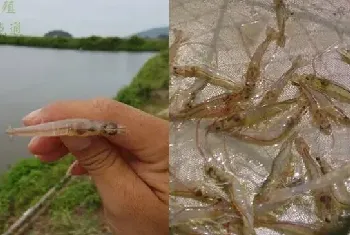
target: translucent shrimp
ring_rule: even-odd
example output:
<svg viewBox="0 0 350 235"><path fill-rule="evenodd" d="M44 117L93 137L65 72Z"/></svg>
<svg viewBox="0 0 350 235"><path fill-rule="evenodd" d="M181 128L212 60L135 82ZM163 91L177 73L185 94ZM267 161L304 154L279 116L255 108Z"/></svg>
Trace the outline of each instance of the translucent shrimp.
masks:
<svg viewBox="0 0 350 235"><path fill-rule="evenodd" d="M260 72L261 66L261 61L269 46L272 42L278 39L279 35L273 28L269 27L267 27L266 32L266 37L264 41L258 46L249 63L248 68L245 74L245 89L248 96L249 97L252 93L256 85L257 81L260 76L261 70Z"/></svg>
<svg viewBox="0 0 350 235"><path fill-rule="evenodd" d="M211 98L203 102L187 108L176 114L171 114L171 120L187 120L193 118L207 118L222 117L227 116L231 113L243 110L238 102L243 99L243 95L241 92L235 93L234 92L229 94L222 94Z"/></svg>
<svg viewBox="0 0 350 235"><path fill-rule="evenodd" d="M309 147L305 140L301 137L297 137L295 140L296 149L302 158L306 168L308 177L309 180L313 180L317 179L322 176L321 169L315 159L311 156ZM313 193L315 199L317 211L318 216L324 221L328 223L332 221L333 213L332 209L334 202L332 199L331 194L329 188L322 188L324 189L315 190Z"/></svg>
<svg viewBox="0 0 350 235"><path fill-rule="evenodd" d="M310 104L310 109L314 121L319 128L321 132L327 135L331 135L332 133L332 128L331 123L326 112L321 108L319 103L312 91L309 87L302 82L299 85L304 93L308 99Z"/></svg>
<svg viewBox="0 0 350 235"><path fill-rule="evenodd" d="M318 178L319 179L312 180L306 183L294 187L279 189L271 193L269 197L269 201L259 205L257 205L257 208L261 214L262 211L270 210L274 207L276 203L284 201L294 197L312 190L316 190L328 187L336 183L341 182L350 177L350 165L349 163Z"/></svg>
<svg viewBox="0 0 350 235"><path fill-rule="evenodd" d="M319 77L315 75L311 74L306 74L308 75L301 75L299 79L304 82L312 88L320 92L328 95L328 96L338 100L345 103L350 103L350 91L342 85L337 83L333 81L331 81L323 77Z"/></svg>
<svg viewBox="0 0 350 235"><path fill-rule="evenodd" d="M231 200L232 206L242 217L243 223L243 234L248 235L252 235L256 234L254 228L254 213L253 208L251 204L248 200L240 183L236 178L236 177L232 175L227 173L220 169L213 166L205 165L205 173L210 177L219 183L221 183L224 191L228 194Z"/></svg>
<svg viewBox="0 0 350 235"><path fill-rule="evenodd" d="M298 99L291 99L287 100L273 104L261 107L253 107L246 111L241 112L237 113L234 113L226 118L221 119L216 121L207 127L209 132L220 131L228 131L234 128L239 127L249 127L256 124L266 121L275 116L291 108L294 103L295 105Z"/></svg>
<svg viewBox="0 0 350 235"><path fill-rule="evenodd" d="M284 48L286 40L285 31L285 24L289 17L289 11L283 1L284 0L274 0L274 6L276 14L277 25L279 30L279 36L277 41L277 45Z"/></svg>
<svg viewBox="0 0 350 235"><path fill-rule="evenodd" d="M79 136L81 137L98 135L109 136L117 135L126 133L126 130L124 126L115 123L102 121L98 121L86 119L66 119L62 120L44 123L36 125L17 128L13 128L9 127L6 131L8 135L12 136L16 135L17 136Z"/></svg>
<svg viewBox="0 0 350 235"><path fill-rule="evenodd" d="M281 128L276 128L277 125L273 125L273 129L278 132L271 137L269 137L273 131L269 128L263 132L255 132L251 134L243 133L239 131L234 131L229 133L229 136L239 139L246 142L255 144L263 146L268 145L273 145L279 142L288 136L293 129L298 125L307 107L307 104L303 98L299 103L295 111L290 115L286 118L284 117L280 120L283 122L277 126L281 125Z"/></svg>
<svg viewBox="0 0 350 235"><path fill-rule="evenodd" d="M342 50L338 50L338 52L341 56L342 61L350 65L350 50L348 49L344 49Z"/></svg>
<svg viewBox="0 0 350 235"><path fill-rule="evenodd" d="M184 33L182 30L174 29L173 30L175 38L174 41L171 45L169 49L169 64L170 68L172 67L175 62L177 55L178 50L182 43L188 40L188 39L184 37Z"/></svg>
<svg viewBox="0 0 350 235"><path fill-rule="evenodd" d="M294 133L283 143L278 154L274 159L272 165L271 170L269 175L260 188L258 194L254 198L254 204L259 203L266 201L270 193L278 188L283 188L291 182L294 175L294 169L293 164L294 156L292 153L292 149L293 141L296 136L296 133Z"/></svg>
<svg viewBox="0 0 350 235"><path fill-rule="evenodd" d="M350 194L346 187L345 183L343 182L338 182L333 185L332 184L331 191L333 196L337 203L343 207L349 208L350 206ZM331 172L333 170L331 166L327 163L325 159L320 157L316 157L316 160L319 164L321 168L321 170L323 174L327 174Z"/></svg>
<svg viewBox="0 0 350 235"><path fill-rule="evenodd" d="M300 56L297 56L293 61L291 66L272 86L266 93L260 102L259 105L266 105L275 103L278 99L283 90L287 83L292 77L295 71L305 65L306 65L306 61Z"/></svg>
<svg viewBox="0 0 350 235"><path fill-rule="evenodd" d="M186 65L184 66L174 66L173 69L174 74L178 76L187 77L194 77L206 80L209 83L215 86L218 86L226 89L232 91L236 92L242 90L242 85L238 84L234 82L228 77L224 75L205 65Z"/></svg>

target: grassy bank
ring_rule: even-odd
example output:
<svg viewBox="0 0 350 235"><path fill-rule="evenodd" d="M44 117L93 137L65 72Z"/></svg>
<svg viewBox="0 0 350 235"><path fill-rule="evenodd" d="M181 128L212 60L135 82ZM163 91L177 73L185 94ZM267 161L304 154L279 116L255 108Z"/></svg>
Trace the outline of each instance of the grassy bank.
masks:
<svg viewBox="0 0 350 235"><path fill-rule="evenodd" d="M109 234L108 228L104 223L101 214L101 202L94 186L87 177L76 177L56 198L52 203L49 210L39 218L38 222L33 224L33 230L24 234L35 235L63 234L80 235L104 235ZM0 232L2 233L22 215L26 209L33 205L52 187L63 177L67 169L74 159L71 155L59 161L52 163L41 163L38 159L34 158L21 160L0 177ZM167 93L169 81L168 68L168 51L166 50L158 54L146 62L129 86L124 88L119 91L115 99L154 114L163 108L168 107L168 100Z"/></svg>
<svg viewBox="0 0 350 235"><path fill-rule="evenodd" d="M154 106L160 109L168 106L168 99L169 73L169 68L168 64L169 60L169 51L165 50L148 60L138 73L130 84L119 91L115 99L119 101L134 107L147 111L149 106Z"/></svg>
<svg viewBox="0 0 350 235"><path fill-rule="evenodd" d="M85 38L62 38L40 37L18 36L5 36L1 35L0 38L0 45L8 45L21 46L34 47L45 48L68 49L82 50L97 51L133 51L137 52L142 51L158 51L163 50L168 48L168 39L145 39L134 36L128 39L124 39L117 37L110 37L108 38L93 36Z"/></svg>

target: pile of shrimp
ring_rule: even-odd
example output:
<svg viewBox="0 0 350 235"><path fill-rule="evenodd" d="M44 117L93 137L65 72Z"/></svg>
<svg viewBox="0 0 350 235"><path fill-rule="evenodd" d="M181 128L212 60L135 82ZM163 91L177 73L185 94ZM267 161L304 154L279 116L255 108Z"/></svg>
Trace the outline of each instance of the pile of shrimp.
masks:
<svg viewBox="0 0 350 235"><path fill-rule="evenodd" d="M274 0L278 30L267 25L265 33L265 39L256 49L249 61L242 83L233 82L230 78L219 73L214 69L204 65L176 65L177 54L180 47L186 44L187 39L182 30L174 29L175 40L170 47L170 71L176 79L193 77L199 81L189 88L181 99L181 110L170 109L170 119L173 123L194 120L198 122L205 120L210 122L205 128L205 141L209 134L221 134L240 141L259 146L279 146L279 151L273 158L271 169L267 178L260 184L251 202L244 186L234 173L227 170L226 166L220 167L207 158L203 171L207 181L216 184L216 188L207 187L201 182L183 183L174 173L171 178L171 197L186 198L200 202L200 206L182 206L170 217L170 229L173 234L257 234L257 228L267 228L279 233L294 234L319 234L340 225L345 214L350 211L350 195L345 180L350 177L350 165L346 164L334 170L324 156L313 153L311 146L303 135L303 131L306 127L301 125L301 120L308 114L310 115L309 124L323 135L333 138L333 126L348 127L350 124L350 118L339 104L350 104L350 91L345 87L315 73L297 73L298 69L302 68L309 63L299 55L292 61L289 69L284 72L282 76L257 98L257 86L261 78L261 60L273 42L279 47L283 48L286 42L285 23L288 18L288 10L282 1ZM309 224L280 220L281 212L291 203L296 201L301 194L311 196L315 203L316 222ZM208 83L226 90L225 93L217 95L199 103L195 101L197 95ZM350 50L341 48L338 52L342 62L350 66ZM281 100L282 94L288 84L297 90L292 98ZM296 162L301 163L305 170L303 174L298 173ZM200 154L206 159L206 155L198 142L197 146ZM175 102L173 97L170 102Z"/></svg>

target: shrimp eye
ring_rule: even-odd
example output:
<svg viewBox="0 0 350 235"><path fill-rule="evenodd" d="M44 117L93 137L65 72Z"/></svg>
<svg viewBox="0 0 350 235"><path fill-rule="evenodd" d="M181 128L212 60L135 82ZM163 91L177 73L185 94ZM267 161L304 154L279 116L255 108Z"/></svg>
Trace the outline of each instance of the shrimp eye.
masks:
<svg viewBox="0 0 350 235"><path fill-rule="evenodd" d="M107 123L103 125L102 128L102 132L107 135L115 135L119 133L119 129L117 125L113 123Z"/></svg>

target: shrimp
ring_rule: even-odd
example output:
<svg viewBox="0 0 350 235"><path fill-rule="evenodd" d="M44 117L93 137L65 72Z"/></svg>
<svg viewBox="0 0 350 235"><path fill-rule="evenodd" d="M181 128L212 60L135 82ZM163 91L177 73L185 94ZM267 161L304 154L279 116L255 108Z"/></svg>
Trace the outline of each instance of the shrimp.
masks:
<svg viewBox="0 0 350 235"><path fill-rule="evenodd" d="M326 188L336 183L341 182L350 177L350 163L348 163L343 166L333 171L323 175L316 179L310 181L301 185L293 187L280 189L276 190L269 195L269 201L259 205L257 205L257 209L258 209L260 213L267 210L271 210L277 202L282 202L289 199L312 190L317 190L321 189Z"/></svg>
<svg viewBox="0 0 350 235"><path fill-rule="evenodd" d="M327 113L323 110L321 108L319 103L314 94L313 94L311 89L302 82L298 84L301 88L303 92L308 99L310 104L310 108L314 121L319 128L321 132L327 135L331 135L332 133L332 129L330 121L328 118Z"/></svg>
<svg viewBox="0 0 350 235"><path fill-rule="evenodd" d="M323 77L318 77L312 74L307 74L305 75L301 75L299 79L305 83L313 89L314 89L320 92L328 95L328 96L338 100L345 103L350 103L350 91L342 85L338 84Z"/></svg>
<svg viewBox="0 0 350 235"><path fill-rule="evenodd" d="M343 207L349 208L350 204L350 194L345 185L344 182L337 182L339 183L335 183L331 188L331 191L333 196L337 203L338 203ZM317 161L321 168L322 173L325 174L329 173L333 170L331 166L327 163L325 159L318 157L316 157L316 161Z"/></svg>
<svg viewBox="0 0 350 235"><path fill-rule="evenodd" d="M208 126L208 131L227 131L233 128L238 127L248 127L270 119L272 117L278 115L278 114L287 110L294 104L296 103L297 99L286 100L278 103L261 107L253 107L249 110L242 113L234 113L226 118L220 119Z"/></svg>
<svg viewBox="0 0 350 235"><path fill-rule="evenodd" d="M169 66L172 67L175 62L177 55L178 50L181 44L187 40L188 39L184 37L184 33L182 30L174 29L173 28L175 38L173 43L171 45L169 49Z"/></svg>
<svg viewBox="0 0 350 235"><path fill-rule="evenodd" d="M186 109L176 114L171 114L171 120L184 120L194 118L209 118L222 117L228 115L233 112L238 112L242 110L242 108L239 103L234 103L233 100L240 100L242 97L240 93L234 93L230 94L222 94L211 98L204 102L195 105L195 106Z"/></svg>
<svg viewBox="0 0 350 235"><path fill-rule="evenodd" d="M278 39L278 35L276 31L272 28L271 27L267 27L266 32L266 37L264 41L258 46L249 63L248 68L245 74L245 92L247 93L248 97L250 97L256 85L257 80L260 76L261 61L269 46L272 42Z"/></svg>
<svg viewBox="0 0 350 235"><path fill-rule="evenodd" d="M274 103L278 100L279 97L287 83L291 78L295 71L306 64L306 61L302 59L303 58L299 55L294 59L290 68L283 74L279 80L275 82L269 90L264 96L260 102L259 105L263 105L262 106Z"/></svg>
<svg viewBox="0 0 350 235"><path fill-rule="evenodd" d="M253 208L249 201L248 201L243 189L240 183L235 176L232 176L220 169L213 166L205 165L205 174L207 175L222 185L224 191L228 194L231 199L232 207L242 216L243 224L243 234L252 235L256 234L254 227L254 213Z"/></svg>
<svg viewBox="0 0 350 235"><path fill-rule="evenodd" d="M284 186L290 184L287 182L291 180L294 174L293 164L293 160L294 156L292 153L292 149L293 141L296 136L296 133L294 133L283 143L279 152L273 161L270 174L264 182L260 189L258 193L254 198L254 204L263 202L273 190L284 187Z"/></svg>
<svg viewBox="0 0 350 235"><path fill-rule="evenodd" d="M184 184L178 181L176 181L170 183L171 190L170 193L171 196L175 196L194 199L202 202L215 204L222 201L222 198L217 196L212 190L209 191L197 186L191 185L188 187Z"/></svg>
<svg viewBox="0 0 350 235"><path fill-rule="evenodd" d="M187 65L185 66L174 66L173 69L174 74L178 76L187 77L195 77L206 80L210 84L224 88L228 90L236 92L241 90L242 88L243 87L231 81L231 79L217 72L207 66L203 65Z"/></svg>
<svg viewBox="0 0 350 235"><path fill-rule="evenodd" d="M317 179L322 176L321 169L315 160L310 153L310 149L307 143L302 137L295 138L295 143L296 149L302 158L306 168L309 180L313 180ZM332 209L334 202L332 199L331 194L329 189L321 189L313 192L315 199L318 216L324 221L328 223L332 221L333 214Z"/></svg>
<svg viewBox="0 0 350 235"><path fill-rule="evenodd" d="M283 121L282 128L279 128L278 131L277 135L276 135L271 138L266 138L266 134L267 136L272 131L270 130L262 133L246 134L241 133L237 131L238 132L233 132L229 133L229 136L251 143L264 146L267 145L273 145L277 143L282 140L289 135L289 134L293 129L300 121L303 115L305 110L307 107L306 103L304 99L301 99L298 103L297 109L296 109L295 113L282 120ZM275 129L275 124L274 127Z"/></svg>
<svg viewBox="0 0 350 235"><path fill-rule="evenodd" d="M338 52L341 56L342 61L350 65L350 50L348 49L344 49L342 50L338 50Z"/></svg>
<svg viewBox="0 0 350 235"><path fill-rule="evenodd" d="M284 47L285 45L286 40L285 31L285 26L287 19L288 21L289 12L284 3L283 0L274 0L274 7L276 12L276 16L277 24L279 31L279 35L278 39L276 43L279 47Z"/></svg>
<svg viewBox="0 0 350 235"><path fill-rule="evenodd" d="M90 120L88 119L66 119L64 120L54 121L31 126L17 128L13 128L9 127L6 131L7 134L11 136L15 135L18 136L78 136L82 137L99 135L108 136L123 134L127 131L124 126L110 122Z"/></svg>

